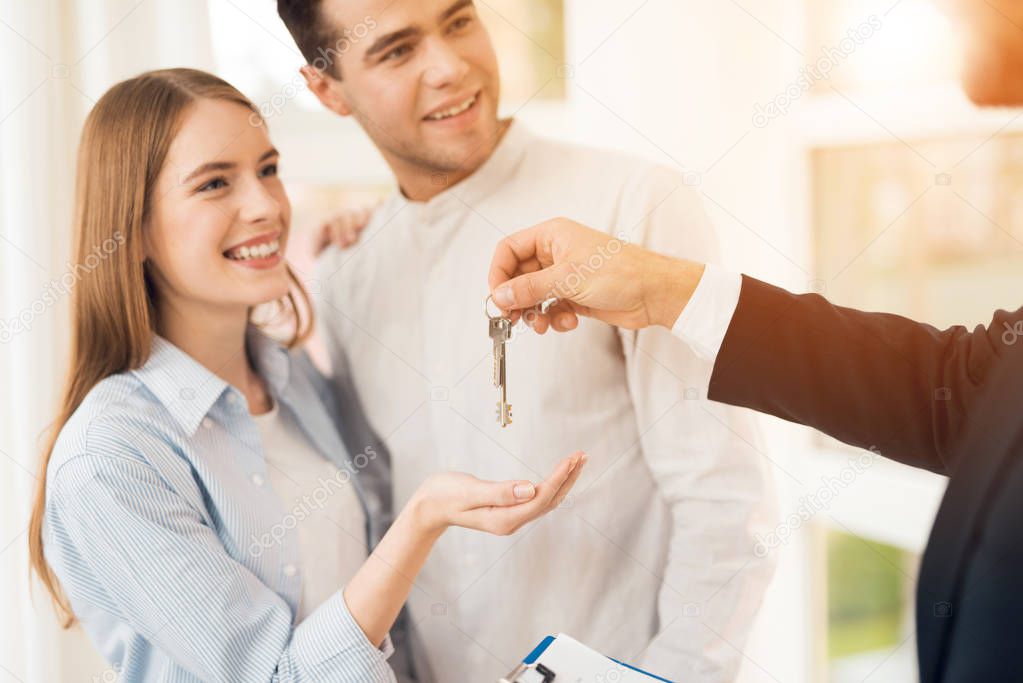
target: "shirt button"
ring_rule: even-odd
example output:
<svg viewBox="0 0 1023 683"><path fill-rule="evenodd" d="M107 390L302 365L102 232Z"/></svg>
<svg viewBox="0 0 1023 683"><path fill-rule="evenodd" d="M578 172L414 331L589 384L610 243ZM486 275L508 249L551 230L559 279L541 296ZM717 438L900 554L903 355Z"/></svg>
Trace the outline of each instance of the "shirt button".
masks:
<svg viewBox="0 0 1023 683"><path fill-rule="evenodd" d="M286 564L283 569L284 574L289 577L294 577L297 573L297 567L292 564Z"/></svg>
<svg viewBox="0 0 1023 683"><path fill-rule="evenodd" d="M213 424L212 420L209 418L204 418L201 423L204 428L208 429L212 428Z"/></svg>
<svg viewBox="0 0 1023 683"><path fill-rule="evenodd" d="M251 476L251 480L254 485L258 486L262 486L264 483L264 478L260 474L256 473Z"/></svg>

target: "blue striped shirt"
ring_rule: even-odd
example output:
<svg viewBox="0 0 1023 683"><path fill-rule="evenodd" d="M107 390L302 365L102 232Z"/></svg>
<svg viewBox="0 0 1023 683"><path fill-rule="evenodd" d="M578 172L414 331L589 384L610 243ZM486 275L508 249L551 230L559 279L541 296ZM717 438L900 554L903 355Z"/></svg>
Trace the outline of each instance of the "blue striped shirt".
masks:
<svg viewBox="0 0 1023 683"><path fill-rule="evenodd" d="M388 638L382 649L373 646L350 614L340 590L299 624L294 624L302 583L297 533L293 530L301 516L284 509L268 483L259 433L242 394L169 342L157 336L148 360L141 368L106 378L93 388L60 433L48 467L44 551L86 633L125 681L394 681L387 659L393 649ZM248 354L282 410L290 410L319 453L339 466L338 481L324 481L323 487L355 485L369 523L374 519L374 496L360 482L359 471L378 455L371 446L351 457L341 438L327 385L303 352L290 352L251 328L247 338Z"/></svg>

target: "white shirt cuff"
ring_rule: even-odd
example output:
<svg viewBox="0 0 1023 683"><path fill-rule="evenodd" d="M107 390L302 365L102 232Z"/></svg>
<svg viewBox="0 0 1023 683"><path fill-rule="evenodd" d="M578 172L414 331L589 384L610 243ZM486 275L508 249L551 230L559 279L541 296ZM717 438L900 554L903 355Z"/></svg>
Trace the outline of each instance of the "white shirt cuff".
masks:
<svg viewBox="0 0 1023 683"><path fill-rule="evenodd" d="M701 359L712 362L716 359L739 300L742 281L741 275L707 263L703 275L687 305L683 309L672 328L672 333L687 343Z"/></svg>

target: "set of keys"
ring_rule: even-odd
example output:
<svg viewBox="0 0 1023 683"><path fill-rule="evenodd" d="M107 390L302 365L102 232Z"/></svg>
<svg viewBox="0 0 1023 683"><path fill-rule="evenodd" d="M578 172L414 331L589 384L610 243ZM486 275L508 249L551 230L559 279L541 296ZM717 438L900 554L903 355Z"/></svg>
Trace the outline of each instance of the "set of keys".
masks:
<svg viewBox="0 0 1023 683"><path fill-rule="evenodd" d="M497 422L504 428L512 423L511 406L507 401L506 354L506 343L510 340L512 332L512 323L510 319L503 316L500 312L496 316L490 314L489 305L492 299L488 296L484 305L484 310L489 322L489 335L493 342L493 385L499 389L499 399L496 410Z"/></svg>

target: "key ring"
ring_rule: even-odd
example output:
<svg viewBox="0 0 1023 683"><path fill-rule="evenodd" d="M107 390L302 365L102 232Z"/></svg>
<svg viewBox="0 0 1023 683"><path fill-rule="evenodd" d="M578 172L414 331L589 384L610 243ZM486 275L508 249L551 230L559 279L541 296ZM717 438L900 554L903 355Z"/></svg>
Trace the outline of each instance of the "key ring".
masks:
<svg viewBox="0 0 1023 683"><path fill-rule="evenodd" d="M493 320L499 319L505 317L503 313L498 309L498 315L491 315L490 313L489 306L493 299L492 295L488 295L484 302L484 312L488 319Z"/></svg>
<svg viewBox="0 0 1023 683"><path fill-rule="evenodd" d="M550 307L560 302L560 298L552 296L533 307L528 311L535 311L541 314L546 314ZM484 302L484 312L488 319L493 320L505 317L502 312L498 308L498 315L490 315L489 305L493 300L493 295L488 295Z"/></svg>

